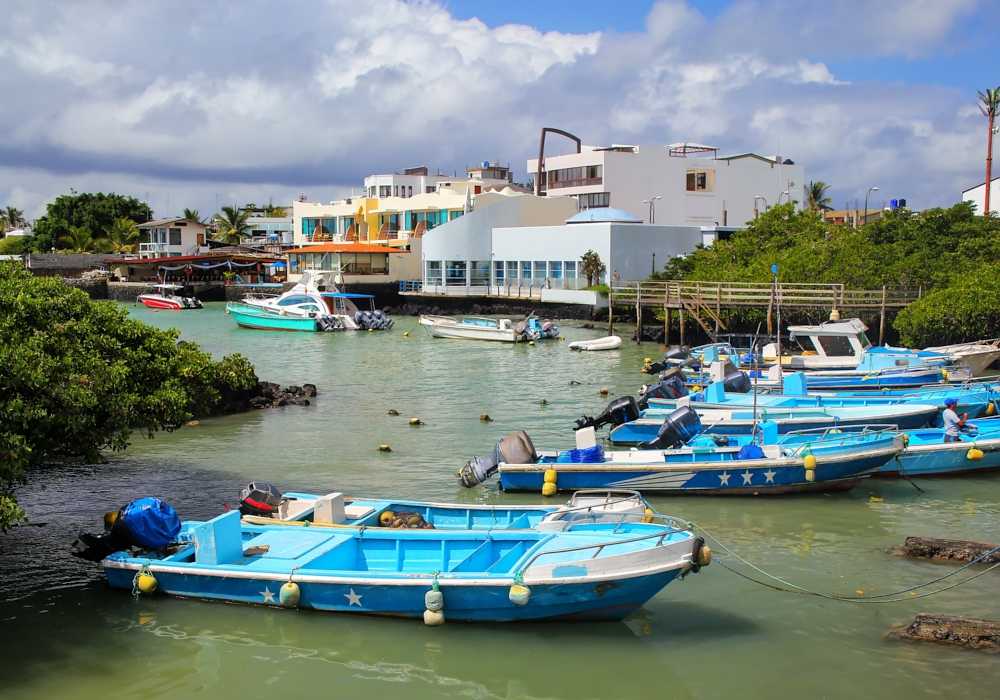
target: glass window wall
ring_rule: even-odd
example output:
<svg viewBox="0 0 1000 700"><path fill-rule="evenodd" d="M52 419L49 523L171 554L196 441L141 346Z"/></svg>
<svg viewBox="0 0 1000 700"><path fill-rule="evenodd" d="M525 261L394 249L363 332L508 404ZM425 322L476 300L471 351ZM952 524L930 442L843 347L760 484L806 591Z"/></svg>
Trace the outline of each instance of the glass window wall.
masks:
<svg viewBox="0 0 1000 700"><path fill-rule="evenodd" d="M425 283L430 286L440 286L442 283L442 261L425 261Z"/></svg>
<svg viewBox="0 0 1000 700"><path fill-rule="evenodd" d="M467 261L446 261L445 268L445 280L446 286L467 286Z"/></svg>

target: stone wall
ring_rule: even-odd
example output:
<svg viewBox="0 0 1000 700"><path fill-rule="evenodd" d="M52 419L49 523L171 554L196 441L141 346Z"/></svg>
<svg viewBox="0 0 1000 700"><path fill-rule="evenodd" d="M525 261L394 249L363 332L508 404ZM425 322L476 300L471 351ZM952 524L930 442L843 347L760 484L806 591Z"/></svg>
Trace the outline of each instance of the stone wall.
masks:
<svg viewBox="0 0 1000 700"><path fill-rule="evenodd" d="M113 265L115 260L124 260L124 256L119 254L37 254L33 253L27 256L26 266L34 275L43 276L78 277L85 271L99 268L108 269L109 265Z"/></svg>
<svg viewBox="0 0 1000 700"><path fill-rule="evenodd" d="M63 278L62 282L67 285L80 289L86 292L92 300L108 300L108 283L106 279L88 280L77 278Z"/></svg>
<svg viewBox="0 0 1000 700"><path fill-rule="evenodd" d="M152 283L107 282L107 298L114 301L125 303L134 303L139 295L144 294L154 294L156 291Z"/></svg>

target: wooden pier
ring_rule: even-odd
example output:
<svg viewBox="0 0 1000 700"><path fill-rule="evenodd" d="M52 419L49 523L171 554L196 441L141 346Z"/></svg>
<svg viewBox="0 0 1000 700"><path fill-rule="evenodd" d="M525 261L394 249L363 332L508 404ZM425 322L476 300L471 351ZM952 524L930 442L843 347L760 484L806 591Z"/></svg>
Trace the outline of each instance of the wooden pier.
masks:
<svg viewBox="0 0 1000 700"><path fill-rule="evenodd" d="M840 284L792 284L788 283L766 284L699 281L647 281L613 284L609 294L609 336L613 330L613 307L635 307L637 339L641 338L643 308L663 309L665 313L665 344L669 344L669 329L672 312L677 311L679 316L680 344L685 345L685 316L690 315L713 340L727 327L722 319L723 311L738 308L767 309L768 334L774 334L772 317L777 308L792 310L877 310L880 314L879 345L883 343L887 310L905 307L921 297L923 288L885 286L876 290L851 290Z"/></svg>

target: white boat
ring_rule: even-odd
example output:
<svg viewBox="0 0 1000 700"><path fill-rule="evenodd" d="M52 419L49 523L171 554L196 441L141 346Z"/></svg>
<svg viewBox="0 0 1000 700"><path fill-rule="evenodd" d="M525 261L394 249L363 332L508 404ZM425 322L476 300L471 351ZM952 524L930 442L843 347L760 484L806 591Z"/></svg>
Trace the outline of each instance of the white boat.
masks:
<svg viewBox="0 0 1000 700"><path fill-rule="evenodd" d="M460 319L452 317L429 315L421 315L419 322L433 337L508 342L518 342L518 337L513 322L508 319L494 319L479 317L464 317Z"/></svg>
<svg viewBox="0 0 1000 700"><path fill-rule="evenodd" d="M335 283L337 273L330 271L306 271L292 289L280 295L248 294L240 302L227 304L227 310L241 326L260 329L328 331L335 330L389 330L394 323L381 311L374 309L373 295L353 294L339 291ZM369 309L359 310L357 303L367 303Z"/></svg>
<svg viewBox="0 0 1000 700"><path fill-rule="evenodd" d="M581 341L574 341L568 345L569 349L581 351L601 351L617 349L621 346L622 342L621 338L617 336L608 336L606 337Z"/></svg>
<svg viewBox="0 0 1000 700"><path fill-rule="evenodd" d="M136 300L151 308L172 310L195 309L203 308L202 302L195 297L185 297L174 293L178 290L182 290L184 286L172 284L158 284L153 286L157 291L152 294L140 294Z"/></svg>
<svg viewBox="0 0 1000 700"><path fill-rule="evenodd" d="M967 364L970 368L973 376L979 376L1000 357L1000 339L993 339L989 340L981 340L976 342L925 348L926 351L935 352L950 355L960 364Z"/></svg>

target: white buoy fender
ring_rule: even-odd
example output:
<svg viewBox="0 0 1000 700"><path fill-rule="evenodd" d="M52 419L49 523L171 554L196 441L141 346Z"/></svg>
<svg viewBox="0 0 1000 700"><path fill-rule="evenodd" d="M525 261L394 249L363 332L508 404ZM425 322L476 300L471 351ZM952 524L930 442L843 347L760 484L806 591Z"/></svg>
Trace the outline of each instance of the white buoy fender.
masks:
<svg viewBox="0 0 1000 700"><path fill-rule="evenodd" d="M286 607L295 607L299 602L301 594L300 588L296 583L289 581L282 585L279 592L279 601L281 606Z"/></svg>

